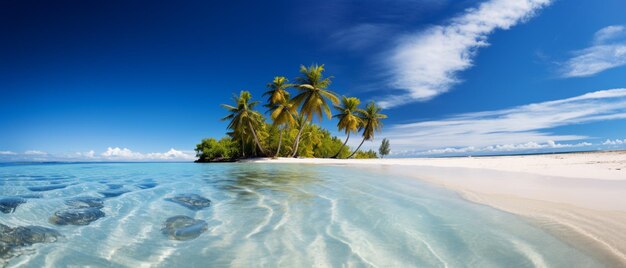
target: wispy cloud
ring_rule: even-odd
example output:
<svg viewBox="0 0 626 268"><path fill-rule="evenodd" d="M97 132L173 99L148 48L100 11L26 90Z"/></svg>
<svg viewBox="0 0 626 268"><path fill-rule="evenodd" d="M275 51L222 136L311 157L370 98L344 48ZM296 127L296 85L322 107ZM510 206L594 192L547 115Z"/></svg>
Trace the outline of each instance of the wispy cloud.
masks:
<svg viewBox="0 0 626 268"><path fill-rule="evenodd" d="M47 155L47 153L42 151L34 150L28 150L30 151L25 151L24 154L27 155Z"/></svg>
<svg viewBox="0 0 626 268"><path fill-rule="evenodd" d="M17 153L10 151L0 151L0 161L190 161L195 160L195 153L191 151L180 151L173 148L166 152L144 153L133 151L127 148L112 147L108 147L107 150L99 154L92 150L85 152L77 152L53 154L35 150L31 150L21 153Z"/></svg>
<svg viewBox="0 0 626 268"><path fill-rule="evenodd" d="M620 25L614 25L603 28L594 34L593 45L587 48L573 52L573 57L565 62L561 71L561 76L566 78L575 77L582 77L591 76L611 68L615 68L621 66L626 65L626 29Z"/></svg>
<svg viewBox="0 0 626 268"><path fill-rule="evenodd" d="M544 143L530 142L515 144L493 145L482 147L472 147L474 146L455 148L451 147L440 149L433 149L412 154L417 155L452 155L476 153L502 153L526 151L532 151L546 149L553 149L576 148L592 146L594 144L587 142L582 142L573 144L567 143L557 143L553 141L548 141ZM395 155L398 156L402 156L402 152Z"/></svg>
<svg viewBox="0 0 626 268"><path fill-rule="evenodd" d="M134 152L127 148L123 148L115 147L116 148L109 147L106 151L101 154L102 158L109 160L142 161L167 160L195 160L195 154L188 152L179 151L172 148L168 151L164 153L146 153Z"/></svg>
<svg viewBox="0 0 626 268"><path fill-rule="evenodd" d="M626 119L626 89L612 89L593 92L570 98L536 103L499 110L460 114L439 120L392 125L388 127L383 135L391 140L394 146L394 152L404 154L416 154L435 149L474 147L474 149L492 146L494 150L518 145L522 149L519 145L548 144L553 144L546 141L575 141L591 138L585 135L569 134L563 135L553 134L550 129L563 126L588 123L607 120ZM501 148L496 145L504 145Z"/></svg>
<svg viewBox="0 0 626 268"><path fill-rule="evenodd" d="M471 67L473 59L479 48L488 46L487 38L494 31L500 29L507 29L527 19L533 15L540 9L550 4L551 0L491 0L481 4L476 8L468 10L445 25L434 26L416 34L403 37L395 50L391 52L388 62L391 72L393 87L400 90L400 94L386 97L380 103L383 107L387 108L417 101L424 101L446 92L454 85L459 83L458 73Z"/></svg>
<svg viewBox="0 0 626 268"><path fill-rule="evenodd" d="M609 42L619 38L625 37L624 35L626 34L624 26L620 25L611 25L613 26L608 26L597 31L594 35L594 43L597 44L601 44Z"/></svg>
<svg viewBox="0 0 626 268"><path fill-rule="evenodd" d="M332 40L332 44L336 47L352 50L362 50L378 43L388 38L393 32L393 26L389 24L371 23L361 23L345 29L339 30L330 35L330 39Z"/></svg>

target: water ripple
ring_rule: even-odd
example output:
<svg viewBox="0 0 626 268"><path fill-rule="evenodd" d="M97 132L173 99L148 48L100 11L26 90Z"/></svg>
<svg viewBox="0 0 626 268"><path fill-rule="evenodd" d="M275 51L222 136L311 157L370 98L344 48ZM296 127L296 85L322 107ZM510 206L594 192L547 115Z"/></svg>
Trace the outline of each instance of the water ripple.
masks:
<svg viewBox="0 0 626 268"><path fill-rule="evenodd" d="M43 244L25 248L25 254L4 260L10 266L56 267L75 265L79 266L136 267L200 267L215 266L262 267L269 266L292 267L464 267L551 267L598 266L597 261L512 215L465 201L456 194L440 188L405 178L395 178L342 166L235 164L210 165L194 164L104 164L87 164L8 166L0 167L0 198L32 194L33 189L39 190L40 198L27 199L10 214L0 214L0 223L12 226L38 225L58 230L65 238L52 244ZM71 198L88 196L100 197L102 193L116 195L103 199L103 210L106 216L85 226L55 226L46 222L53 212L75 203ZM173 241L161 232L164 222L177 214L206 222L206 232L191 240ZM210 206L195 210L165 200L189 192L211 200Z"/></svg>

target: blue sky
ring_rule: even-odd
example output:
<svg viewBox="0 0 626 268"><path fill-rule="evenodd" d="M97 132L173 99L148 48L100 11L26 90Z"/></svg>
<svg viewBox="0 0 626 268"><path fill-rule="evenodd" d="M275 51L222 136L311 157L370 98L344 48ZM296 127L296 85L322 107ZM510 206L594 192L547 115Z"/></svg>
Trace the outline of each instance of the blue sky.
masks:
<svg viewBox="0 0 626 268"><path fill-rule="evenodd" d="M377 147L382 137L390 138L394 157L428 156L609 149L626 148L626 89L626 41L626 2L619 0L596 1L504 0L468 1L409 0L393 1L184 1L59 1L25 1L0 1L0 160L190 160L194 146L203 137L224 135L226 124L218 120L225 114L218 104L228 102L232 94L245 89L259 98L266 84L276 75L295 77L300 64L325 63L328 75L335 76L332 89L338 93L380 102L388 116L383 131L369 147ZM322 125L334 131L336 122L326 120Z"/></svg>

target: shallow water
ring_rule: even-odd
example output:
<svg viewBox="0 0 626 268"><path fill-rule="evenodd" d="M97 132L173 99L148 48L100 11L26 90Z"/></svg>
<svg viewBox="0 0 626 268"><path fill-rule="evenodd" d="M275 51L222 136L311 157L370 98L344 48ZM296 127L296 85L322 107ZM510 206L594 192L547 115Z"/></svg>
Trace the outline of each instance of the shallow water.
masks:
<svg viewBox="0 0 626 268"><path fill-rule="evenodd" d="M417 180L386 175L349 167L319 165L150 163L98 164L49 164L0 166L0 197L26 196L35 193L40 198L27 198L10 213L0 213L0 223L12 227L34 225L56 230L63 236L59 241L15 247L13 256L0 259L0 265L42 267L84 266L135 267L149 266L164 267L268 266L293 267L328 266L373 267L600 267L596 261L516 216L464 200L452 192ZM98 197L104 200L102 208L87 207L93 210L100 209L105 215L85 225L55 225L49 221L56 211L72 208L70 199L76 197ZM176 232L163 229L166 221L174 216L186 216L198 221ZM171 201L180 194L195 194L210 200L210 205L195 196L187 205ZM184 239L175 239L173 234L180 235Z"/></svg>

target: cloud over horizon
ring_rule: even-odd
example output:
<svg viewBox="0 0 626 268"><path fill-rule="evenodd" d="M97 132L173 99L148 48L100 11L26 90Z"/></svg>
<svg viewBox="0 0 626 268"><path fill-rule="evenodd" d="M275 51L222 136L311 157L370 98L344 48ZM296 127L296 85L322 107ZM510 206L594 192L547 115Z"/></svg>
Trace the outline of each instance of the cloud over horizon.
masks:
<svg viewBox="0 0 626 268"><path fill-rule="evenodd" d="M587 142L575 143L577 144L557 143L550 140L544 143L530 142L515 144L509 144L493 145L482 147L472 147L474 146L455 148L451 147L440 149L433 149L417 153L417 155L453 155L458 154L481 153L499 153L527 151L531 151L545 149L554 149L573 148L588 147L594 144ZM401 156L403 152L399 152L395 156Z"/></svg>
<svg viewBox="0 0 626 268"><path fill-rule="evenodd" d="M459 72L470 68L478 49L489 45L487 41L489 35L494 31L499 29L506 30L531 17L540 9L550 4L552 0L523 0L519 1L507 0L491 0L482 3L476 8L468 9L445 25L437 25L415 34L403 37L400 42L387 61L390 68L392 87L399 90L399 94L387 96L378 103L383 107L388 108L416 101L424 101L449 91L451 87L460 82L457 76Z"/></svg>
<svg viewBox="0 0 626 268"><path fill-rule="evenodd" d="M127 148L113 147L108 147L106 151L98 154L93 150L86 152L77 152L53 154L41 151L33 150L26 151L22 153L18 153L10 151L0 151L0 161L59 161L63 162L84 161L102 162L119 161L127 161L131 162L142 161L192 161L196 159L194 152L188 151L180 151L172 148L166 152L146 153L136 152Z"/></svg>
<svg viewBox="0 0 626 268"><path fill-rule="evenodd" d="M612 25L599 30L594 34L593 45L587 48L579 50L573 52L574 56L565 62L561 72L562 78L583 77L592 76L609 69L626 65L626 30L624 26L620 25Z"/></svg>
<svg viewBox="0 0 626 268"><path fill-rule="evenodd" d="M458 114L440 120L426 121L411 123L390 125L383 136L392 141L395 153L405 155L416 155L433 150L459 150L463 148L471 150L501 151L507 149L527 149L544 145L554 148L558 147L556 142L571 141L578 141L591 138L583 135L569 134L561 135L552 133L550 129L563 126L589 123L608 120L626 119L626 89L612 89L592 92L578 96L564 99L535 103L498 110ZM592 145L583 143L579 146L584 146Z"/></svg>

